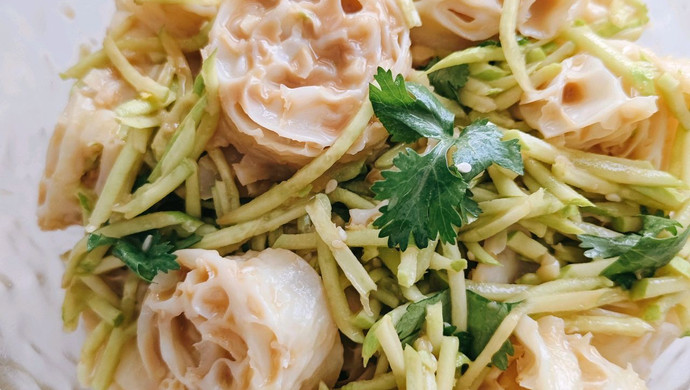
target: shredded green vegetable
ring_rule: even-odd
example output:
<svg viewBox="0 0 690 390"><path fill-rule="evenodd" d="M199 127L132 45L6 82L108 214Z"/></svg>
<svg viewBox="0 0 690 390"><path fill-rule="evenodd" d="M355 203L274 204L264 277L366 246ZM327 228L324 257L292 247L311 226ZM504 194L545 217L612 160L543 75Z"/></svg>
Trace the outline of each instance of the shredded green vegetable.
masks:
<svg viewBox="0 0 690 390"><path fill-rule="evenodd" d="M79 381L95 389L110 389L124 349L136 344L137 320L145 291L160 273L186 273L174 251L190 247L232 256L269 248L291 250L311 264L321 279L327 306L347 351L346 364L359 378L343 370L337 389L478 389L490 372L518 369L515 329L526 318L559 317L567 333L603 335L610 337L644 337L673 317L690 335L690 156L690 113L687 80L645 57L633 58L609 37L631 39L648 21L645 6L637 0L615 0L601 20L566 22L555 35L542 39L524 36L521 1L504 0L496 29L498 41L469 42L460 51L413 46L417 69L401 74L380 67L371 77L367 97L357 105L332 144L305 164L287 167L274 177L246 184L247 166L242 155L260 141L240 142L238 132L218 135L233 125L227 115L224 54L205 49L215 22L206 20L184 37L166 28L147 35L131 16L107 33L102 49L85 56L62 76L82 82L95 68L112 70L132 92L112 108L122 146L97 190L83 185L78 194L86 234L65 258L63 320L66 331L78 329L80 318L88 318L90 328L78 363ZM616 137L574 149L569 141L573 131L550 137L532 122L523 107L541 99L534 97L568 70L565 61L582 54L598 57L629 99L654 95L658 111L635 123L617 126L633 134L618 146ZM221 0L136 0L136 7L219 7ZM398 0L404 27L425 28L415 1ZM640 153L645 136L662 152L647 158ZM655 120L662 120L666 139L654 139ZM588 134L604 131L601 121L577 131ZM375 146L367 144L368 137L380 137ZM264 105L265 116L275 107ZM325 379L318 389L329 389Z"/></svg>

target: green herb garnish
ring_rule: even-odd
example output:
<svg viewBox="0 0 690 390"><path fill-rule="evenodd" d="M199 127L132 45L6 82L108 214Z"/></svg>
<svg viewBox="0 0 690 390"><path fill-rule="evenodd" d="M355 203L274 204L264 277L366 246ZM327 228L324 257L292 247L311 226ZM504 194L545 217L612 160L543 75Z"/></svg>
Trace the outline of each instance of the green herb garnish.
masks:
<svg viewBox="0 0 690 390"><path fill-rule="evenodd" d="M640 215L643 225L640 231L610 238L591 235L579 235L578 237L581 241L580 247L589 249L583 254L590 258L608 258L619 257L615 262L602 271L601 275L626 288L631 288L633 282L641 278L653 276L657 269L669 263L673 258L684 246L690 234L690 228L680 233L678 229L682 228L681 224L674 220L665 217L649 215ZM665 232L671 237L658 237Z"/></svg>
<svg viewBox="0 0 690 390"><path fill-rule="evenodd" d="M167 238L162 237L159 231L151 231L131 235L120 238L109 237L97 234L90 234L87 241L87 250L90 251L99 246L108 245L112 246L111 253L118 258L142 279L149 282L160 272L166 272L181 269L176 259L178 257L171 252L188 247L201 240L200 236L194 235L178 240L174 236Z"/></svg>
<svg viewBox="0 0 690 390"><path fill-rule="evenodd" d="M406 83L400 75L394 80L391 72L380 69L375 78L381 88L370 84L370 98L376 115L396 142L412 142L424 137L439 141L427 154L421 155L410 149L396 157L393 162L397 170L386 171L381 174L385 179L374 184L372 188L376 199L389 201L388 205L381 208L382 215L373 223L381 229L381 237L389 237L388 244L391 248L399 245L402 250L406 250L411 236L419 248L427 247L429 241L440 237L445 242L455 242L456 236L455 228L467 223L470 216L477 217L481 211L476 202L471 198L470 181L493 163L520 174L524 173L518 140L501 141L502 134L497 127L486 120L477 120L454 135L454 115L441 104L426 87L415 83Z"/></svg>

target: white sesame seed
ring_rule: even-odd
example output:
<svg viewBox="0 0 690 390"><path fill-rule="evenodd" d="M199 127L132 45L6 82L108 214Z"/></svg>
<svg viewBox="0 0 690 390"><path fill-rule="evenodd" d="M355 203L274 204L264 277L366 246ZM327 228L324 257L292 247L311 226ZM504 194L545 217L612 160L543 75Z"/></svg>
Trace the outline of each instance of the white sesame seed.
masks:
<svg viewBox="0 0 690 390"><path fill-rule="evenodd" d="M605 199L612 202L621 202L622 200L622 199L618 194L613 193L605 195Z"/></svg>
<svg viewBox="0 0 690 390"><path fill-rule="evenodd" d="M153 236L149 234L150 235L147 235L142 244L142 250L143 252L147 252L150 248L152 244Z"/></svg>
<svg viewBox="0 0 690 390"><path fill-rule="evenodd" d="M462 163L456 164L456 167L460 173L467 173L471 171L472 170L472 166L469 163L465 162L460 162Z"/></svg>
<svg viewBox="0 0 690 390"><path fill-rule="evenodd" d="M329 194L334 191L337 187L338 183L336 180L332 179L328 181L325 187L325 193L328 194Z"/></svg>

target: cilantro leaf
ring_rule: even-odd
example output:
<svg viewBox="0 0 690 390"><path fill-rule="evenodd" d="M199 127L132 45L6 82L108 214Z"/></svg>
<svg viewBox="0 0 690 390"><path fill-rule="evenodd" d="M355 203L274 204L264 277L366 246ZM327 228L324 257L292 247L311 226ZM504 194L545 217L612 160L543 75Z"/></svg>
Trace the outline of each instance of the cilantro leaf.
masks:
<svg viewBox="0 0 690 390"><path fill-rule="evenodd" d="M376 182L372 187L376 199L381 200L389 199L389 203L381 208L382 215L373 222L375 226L381 228L380 236L389 236L388 243L389 247L400 246L401 250L406 250L411 234L419 247L426 247L429 241L439 236L446 242L454 242L456 234L452 226L460 226L467 221L467 215L478 216L479 210L477 203L466 197L468 183L451 172L447 162L446 152L449 146L440 144L425 155L420 155L411 150L401 154L394 159L394 164L399 171L382 171L383 181Z"/></svg>
<svg viewBox="0 0 690 390"><path fill-rule="evenodd" d="M503 320L518 303L503 303L490 300L467 289L468 313L472 313L468 318L468 328L467 332L462 332L461 343L461 351L471 359L474 360L483 350L496 330ZM508 339L492 357L492 364L502 370L506 370L508 365L508 355L513 355L514 351L511 343Z"/></svg>
<svg viewBox="0 0 690 390"><path fill-rule="evenodd" d="M419 248L427 247L429 241L440 237L443 242L455 242L456 237L455 228L467 223L470 216L478 216L481 212L470 191L470 180L494 163L522 174L524 169L519 145L516 140L502 141L502 135L496 126L485 120L476 121L462 130L458 138L453 135L454 115L441 104L428 89L418 84L406 83L400 75L394 80L391 72L379 69L376 78L381 89L370 85L370 99L376 115L395 141L408 142L424 137L438 139L438 143L423 156L409 149L393 160L396 170L381 172L384 180L376 183L372 187L376 200L388 200L389 204L381 208L382 215L374 222L375 226L381 228L380 237L389 237L388 245L406 250L411 236ZM458 165L465 167L466 171L460 172ZM452 155L449 162L449 153L452 149Z"/></svg>
<svg viewBox="0 0 690 390"><path fill-rule="evenodd" d="M176 256L172 252L176 250L188 247L199 241L201 237L197 235L192 235L184 239L171 241L162 237L159 231L150 231L131 235L120 238L109 237L97 234L90 234L87 240L87 250L90 251L96 247L104 245L112 245L111 254L118 258L129 268L145 281L150 282L160 272L166 272L180 269Z"/></svg>
<svg viewBox="0 0 690 390"><path fill-rule="evenodd" d="M679 234L678 228L682 226L676 221L663 217L648 215L642 215L643 227L638 233L630 233L612 238L608 238L589 235L579 235L578 237L581 241L580 247L589 249L583 254L591 258L606 258L619 257L616 261L603 270L601 275L626 288L630 288L633 282L641 278L653 276L657 269L669 263L673 258L684 246L690 235L690 228ZM671 237L657 237L664 231L670 232Z"/></svg>
<svg viewBox="0 0 690 390"><path fill-rule="evenodd" d="M469 66L466 64L453 66L429 73L428 76L430 84L434 87L434 91L441 96L459 102L459 90L463 88L467 81L469 76ZM434 65L439 60L435 59L430 62L427 66L427 69Z"/></svg>
<svg viewBox="0 0 690 390"><path fill-rule="evenodd" d="M584 253L585 256L591 258L600 258L605 259L619 256L625 253L637 245L641 237L636 234L627 234L611 238L607 237L602 237L591 235L580 235L577 237L581 240L580 248L589 248Z"/></svg>
<svg viewBox="0 0 690 390"><path fill-rule="evenodd" d="M486 40L481 42L480 42L476 45L479 47L488 47L492 46L497 47L501 47L501 45L500 41L496 40Z"/></svg>
<svg viewBox="0 0 690 390"><path fill-rule="evenodd" d="M438 302L442 302L444 319L450 319L450 295L449 290L445 290L427 298L410 304L407 308L405 313L396 324L395 328L403 345L410 344L416 340L426 317L426 310L427 306L432 305Z"/></svg>
<svg viewBox="0 0 690 390"><path fill-rule="evenodd" d="M479 42L476 46L482 47L486 47L491 46L500 47L502 46L500 42L501 41L493 40L484 40L486 41ZM528 44L530 40L526 37L522 35L518 35L517 38L518 45L523 46Z"/></svg>
<svg viewBox="0 0 690 390"><path fill-rule="evenodd" d="M95 248L101 246L108 245L110 246L115 244L119 239L117 238L110 237L97 234L90 234L87 239L87 251L90 252Z"/></svg>
<svg viewBox="0 0 690 390"><path fill-rule="evenodd" d="M149 282L160 272L166 272L169 270L176 270L181 268L176 260L176 255L169 253L174 247L168 243L152 243L149 250L145 251L139 246L134 243L127 241L118 241L114 246L112 252L114 256L120 259L133 271L143 279Z"/></svg>
<svg viewBox="0 0 690 390"><path fill-rule="evenodd" d="M369 96L372 106L377 117L392 136L392 141L406 143L413 142L422 137L429 137L440 138L444 136L452 136L454 123L454 114L445 108L433 95L429 90L418 84L405 82L401 74L394 80L391 72L379 68L377 73L374 77L380 87L370 84Z"/></svg>
<svg viewBox="0 0 690 390"><path fill-rule="evenodd" d="M457 139L454 144L456 150L453 157L455 164L467 163L471 167L469 172L463 173L463 178L468 181L476 176L494 163L521 175L524 173L524 168L518 140L501 141L502 134L494 124L490 123L485 118L474 122L464 128Z"/></svg>
<svg viewBox="0 0 690 390"><path fill-rule="evenodd" d="M662 231L667 230L674 235L677 235L677 228L682 227L682 225L677 221L664 216L646 215L641 215L642 223L643 225L641 231L644 236L656 236L662 232Z"/></svg>
<svg viewBox="0 0 690 390"><path fill-rule="evenodd" d="M513 303L502 303L487 299L467 289L467 296L468 312L473 314L468 319L468 327L466 332L455 332L456 328L451 325L444 325L444 335L458 337L460 342L460 351L473 360L480 354L502 321L519 302ZM405 313L395 325L396 331L403 345L413 343L418 337L426 317L427 306L442 302L444 322L450 320L451 312L450 291L446 289L418 302L412 303L408 306ZM508 363L508 355L513 355L514 351L511 341L506 341L492 358L492 364L503 370L507 369Z"/></svg>

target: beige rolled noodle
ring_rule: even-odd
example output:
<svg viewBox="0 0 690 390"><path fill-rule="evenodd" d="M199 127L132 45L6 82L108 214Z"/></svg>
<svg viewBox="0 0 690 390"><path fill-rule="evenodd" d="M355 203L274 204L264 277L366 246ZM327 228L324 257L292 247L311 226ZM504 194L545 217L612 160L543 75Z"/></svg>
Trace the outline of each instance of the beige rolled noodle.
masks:
<svg viewBox="0 0 690 390"><path fill-rule="evenodd" d="M239 180L244 186L258 181L276 179L286 174L276 166L287 167L290 172L304 165L332 145L368 97L369 84L379 66L397 73L406 73L410 70L409 33L402 13L396 0L361 0L345 1L335 0L301 1L284 0L263 1L226 0L222 3L211 34L210 44L203 52L207 57L216 51L221 103L224 115L220 125L208 147L234 146L244 157L234 166ZM379 123L372 122L344 159L383 143L388 135Z"/></svg>
<svg viewBox="0 0 690 390"><path fill-rule="evenodd" d="M117 105L133 97L135 93L113 70L105 68L91 70L72 91L69 102L59 119L49 144L45 170L39 186L38 213L39 226L43 229L60 229L82 222L82 212L77 193L99 195L102 190L109 173L125 141L117 134L120 126L113 111Z"/></svg>
<svg viewBox="0 0 690 390"><path fill-rule="evenodd" d="M414 2L422 20L422 26L412 30L413 44L427 47L448 50L456 50L469 46L474 42L482 41L497 36L503 2L499 0L469 0L465 1L447 0L421 0ZM576 18L582 15L585 10L586 0L523 0L520 4L518 15L518 32L525 36L537 39L545 39L552 38Z"/></svg>
<svg viewBox="0 0 690 390"><path fill-rule="evenodd" d="M137 326L138 349L147 372L160 388L215 389L315 389L322 380L331 387L336 381L343 362L343 350L337 328L329 312L319 276L306 261L292 252L281 249L268 249L261 252L249 252L242 256L223 258L216 251L200 250L181 250L176 253L183 270L158 275L154 280L143 303Z"/></svg>
<svg viewBox="0 0 690 390"><path fill-rule="evenodd" d="M503 389L512 388L516 384L525 389L584 389L611 390L620 389L641 390L646 389L645 383L629 365L623 368L606 359L590 343L593 335L566 334L563 319L551 316L545 316L536 321L526 316L521 319L515 330L515 353L508 369L504 372L494 367L485 380L481 389Z"/></svg>
<svg viewBox="0 0 690 390"><path fill-rule="evenodd" d="M659 166L660 162L654 156L660 156L665 144L666 134L663 123L668 115L655 116L659 110L656 97L629 95L625 91L621 80L605 67L601 60L588 54L580 54L564 61L561 73L542 89L524 96L520 104L520 112L530 126L539 131L547 141L572 148L625 157L647 159Z"/></svg>

